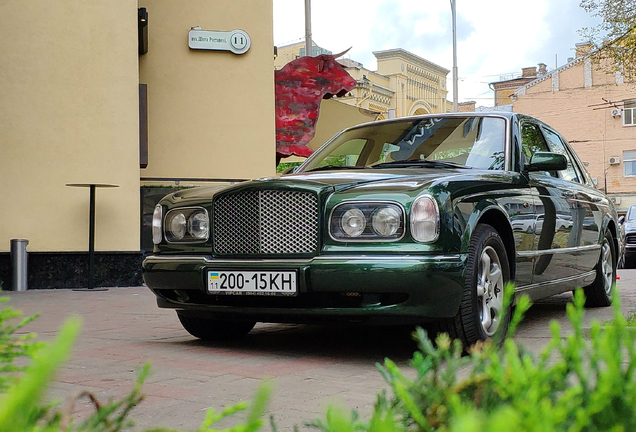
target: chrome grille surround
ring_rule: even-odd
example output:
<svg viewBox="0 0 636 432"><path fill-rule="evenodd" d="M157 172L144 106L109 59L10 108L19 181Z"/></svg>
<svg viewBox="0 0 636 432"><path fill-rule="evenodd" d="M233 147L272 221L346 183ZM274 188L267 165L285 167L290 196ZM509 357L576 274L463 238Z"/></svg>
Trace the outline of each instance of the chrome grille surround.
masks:
<svg viewBox="0 0 636 432"><path fill-rule="evenodd" d="M222 195L215 200L214 204L212 225L214 246L214 253L220 255L264 255L287 254L307 254L316 253L318 246L318 198L315 193L302 191L276 190L246 190Z"/></svg>

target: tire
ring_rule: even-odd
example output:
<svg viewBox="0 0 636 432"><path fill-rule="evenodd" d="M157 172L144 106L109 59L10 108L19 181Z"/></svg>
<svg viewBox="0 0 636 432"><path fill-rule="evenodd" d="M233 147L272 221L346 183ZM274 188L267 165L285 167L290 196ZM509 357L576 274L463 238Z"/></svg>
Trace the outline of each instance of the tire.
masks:
<svg viewBox="0 0 636 432"><path fill-rule="evenodd" d="M460 309L455 317L442 323L442 330L448 332L450 336L461 340L464 347L467 348L479 341L496 338L495 342L499 343L504 339L510 320L510 310L504 312L503 305L504 286L510 279L510 267L507 254L502 239L492 226L484 224L478 224L474 231L469 244L463 293Z"/></svg>
<svg viewBox="0 0 636 432"><path fill-rule="evenodd" d="M596 268L596 277L593 283L583 289L586 297L585 307L606 307L611 305L612 301L612 296L616 279L617 258L614 246L614 240L610 231L605 231L601 252Z"/></svg>
<svg viewBox="0 0 636 432"><path fill-rule="evenodd" d="M252 330L256 323L253 321L230 321L202 318L186 316L177 312L178 317L185 330L193 336L203 340L210 341L234 340L244 337Z"/></svg>

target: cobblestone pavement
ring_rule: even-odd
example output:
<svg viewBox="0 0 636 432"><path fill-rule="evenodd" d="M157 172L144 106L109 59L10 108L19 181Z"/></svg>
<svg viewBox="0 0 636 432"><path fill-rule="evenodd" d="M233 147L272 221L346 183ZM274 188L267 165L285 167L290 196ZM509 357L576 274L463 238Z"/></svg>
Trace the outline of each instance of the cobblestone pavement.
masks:
<svg viewBox="0 0 636 432"><path fill-rule="evenodd" d="M157 308L152 293L144 287L112 288L106 291L82 292L67 290L40 290L21 292L2 292L11 298L9 305L30 315L39 312L43 314L26 329L37 333L40 340L52 340L65 318L74 314L83 317L83 330L76 343L72 358L62 368L48 395L49 399L67 399L87 389L100 400L126 395L131 389L140 367L147 362L152 362L152 373L143 388L146 398L132 413L138 429L159 425L186 430L197 429L209 407L219 408L244 400L249 400L264 379L270 380L274 390L269 410L273 415L280 430L291 430L292 426L321 417L330 403L343 403L365 414L370 412L378 391L386 386L375 365L387 356L405 368L415 347L408 328L383 328L359 326L321 326L260 324L242 341L222 344L205 343L192 337L182 329L174 312ZM569 293L540 302L532 307L518 331L516 339L531 350L539 350L549 339L548 323L555 319L568 329L564 306L572 299ZM636 270L619 270L622 307L626 314L636 310ZM588 310L587 319L610 320L612 307ZM76 415L80 418L91 410L89 403L81 400L76 406ZM232 420L218 425L226 427L236 423Z"/></svg>

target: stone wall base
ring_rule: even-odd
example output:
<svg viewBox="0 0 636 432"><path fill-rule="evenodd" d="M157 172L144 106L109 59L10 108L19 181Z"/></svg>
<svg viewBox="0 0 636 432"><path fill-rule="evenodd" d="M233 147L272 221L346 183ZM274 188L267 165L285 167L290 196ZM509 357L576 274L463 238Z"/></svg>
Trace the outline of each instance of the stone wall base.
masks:
<svg viewBox="0 0 636 432"><path fill-rule="evenodd" d="M28 252L28 289L53 289L86 288L88 284L88 252ZM143 252L101 252L95 252L94 287L140 286L143 284L141 268L143 257ZM11 290L12 284L12 271L10 253L0 253L0 285L2 290Z"/></svg>

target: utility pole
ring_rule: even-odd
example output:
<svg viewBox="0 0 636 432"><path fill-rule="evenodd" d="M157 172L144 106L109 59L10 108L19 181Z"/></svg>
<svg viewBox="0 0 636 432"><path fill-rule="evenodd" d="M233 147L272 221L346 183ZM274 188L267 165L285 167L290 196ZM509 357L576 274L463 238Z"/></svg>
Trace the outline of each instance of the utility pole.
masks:
<svg viewBox="0 0 636 432"><path fill-rule="evenodd" d="M452 72L453 76L453 112L458 112L458 79L457 58L456 35L456 0L450 0L451 5L452 21L453 52L453 68Z"/></svg>
<svg viewBox="0 0 636 432"><path fill-rule="evenodd" d="M312 45L311 24L311 0L305 0L305 42L306 56L312 56Z"/></svg>

